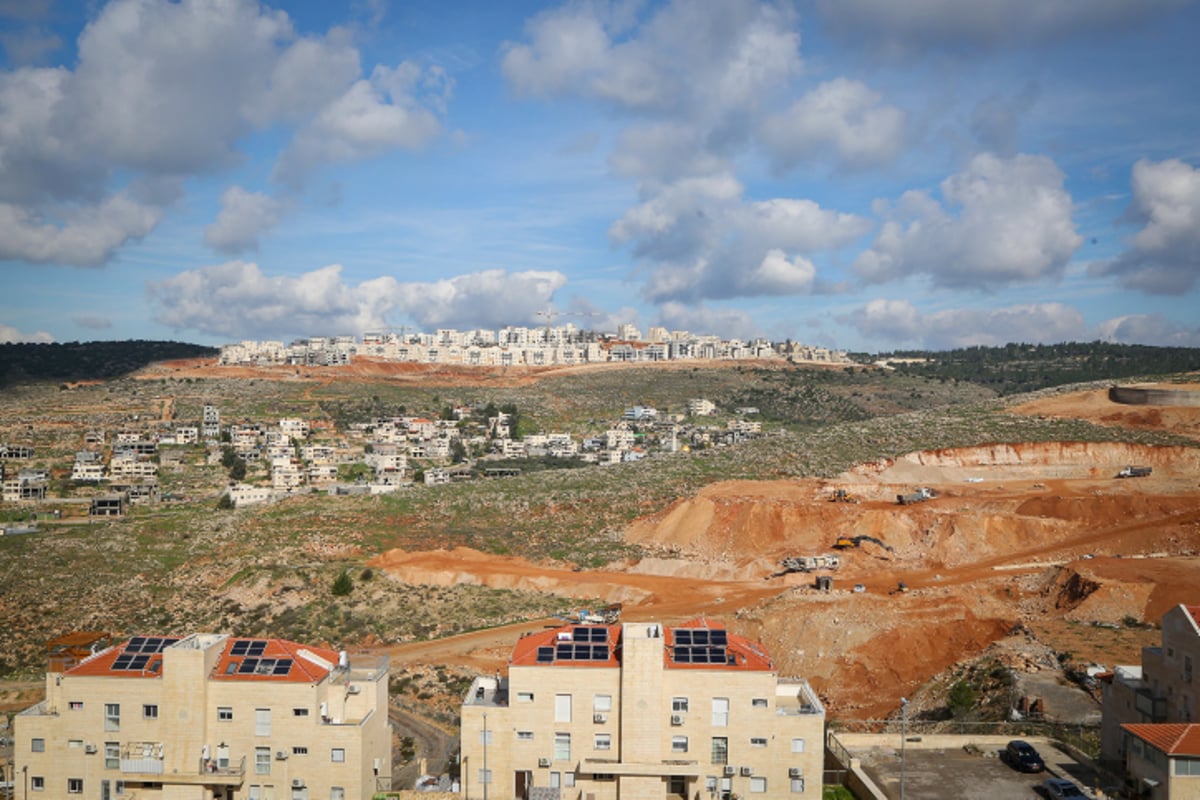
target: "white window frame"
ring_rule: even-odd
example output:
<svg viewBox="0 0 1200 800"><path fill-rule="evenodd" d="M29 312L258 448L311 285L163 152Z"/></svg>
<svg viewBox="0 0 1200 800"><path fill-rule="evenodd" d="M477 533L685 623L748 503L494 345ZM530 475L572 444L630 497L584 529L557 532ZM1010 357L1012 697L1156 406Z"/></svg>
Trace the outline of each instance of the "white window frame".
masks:
<svg viewBox="0 0 1200 800"><path fill-rule="evenodd" d="M571 771L563 772L563 779L562 788L573 788L576 784L576 777L575 773Z"/></svg>
<svg viewBox="0 0 1200 800"><path fill-rule="evenodd" d="M764 748L768 746L768 739L765 737L750 737L749 743L752 748Z"/></svg>
<svg viewBox="0 0 1200 800"><path fill-rule="evenodd" d="M671 709L673 713L687 713L689 709L689 697L673 697Z"/></svg>
<svg viewBox="0 0 1200 800"><path fill-rule="evenodd" d="M534 692L517 692L516 698L518 702L527 702L532 703L534 700Z"/></svg>
<svg viewBox="0 0 1200 800"><path fill-rule="evenodd" d="M520 730L516 732L516 737L518 741L534 741L534 732L527 730Z"/></svg>
<svg viewBox="0 0 1200 800"><path fill-rule="evenodd" d="M269 746L256 746L254 751L255 761L255 775L271 775L271 750Z"/></svg>
<svg viewBox="0 0 1200 800"><path fill-rule="evenodd" d="M345 788L340 786L330 786L330 800L345 800Z"/></svg>
<svg viewBox="0 0 1200 800"><path fill-rule="evenodd" d="M271 735L271 708L255 708L255 736L261 737Z"/></svg>
<svg viewBox="0 0 1200 800"><path fill-rule="evenodd" d="M611 712L612 708L612 695L608 694L595 694L593 701L593 711L597 713L604 713Z"/></svg>
<svg viewBox="0 0 1200 800"><path fill-rule="evenodd" d="M763 697L756 697L751 700L752 708L764 708L764 709L769 707L769 702L767 698Z"/></svg>
<svg viewBox="0 0 1200 800"><path fill-rule="evenodd" d="M568 723L572 721L572 706L573 704L572 695L568 693L555 694L555 709L554 722L559 723Z"/></svg>
<svg viewBox="0 0 1200 800"><path fill-rule="evenodd" d="M157 704L143 704L143 718L149 720L157 720L159 715L159 708Z"/></svg>
<svg viewBox="0 0 1200 800"><path fill-rule="evenodd" d="M477 780L480 785L492 784L492 770L480 768L478 771L478 776Z"/></svg>
<svg viewBox="0 0 1200 800"><path fill-rule="evenodd" d="M120 731L120 703L105 703L104 710L104 730L108 732Z"/></svg>
<svg viewBox="0 0 1200 800"><path fill-rule="evenodd" d="M217 707L217 722L230 722L234 720L233 707Z"/></svg>
<svg viewBox="0 0 1200 800"><path fill-rule="evenodd" d="M305 717L309 716L309 708L293 708L293 717ZM342 788L341 786L336 788Z"/></svg>
<svg viewBox="0 0 1200 800"><path fill-rule="evenodd" d="M766 793L767 791L767 779L763 776L752 776L749 781L749 792L753 794Z"/></svg>
<svg viewBox="0 0 1200 800"><path fill-rule="evenodd" d="M554 760L559 761L569 761L571 758L571 735L567 732L556 732L554 735Z"/></svg>
<svg viewBox="0 0 1200 800"><path fill-rule="evenodd" d="M672 736L671 743L671 752L676 753L687 753L688 751L689 741L687 736L680 736Z"/></svg>
<svg viewBox="0 0 1200 800"><path fill-rule="evenodd" d="M67 778L67 794L83 794L83 779L77 777Z"/></svg>
<svg viewBox="0 0 1200 800"><path fill-rule="evenodd" d="M120 742L104 742L104 769L120 769Z"/></svg>
<svg viewBox="0 0 1200 800"><path fill-rule="evenodd" d="M40 792L45 790L45 781L44 776L30 776L31 784L31 791L36 791Z"/></svg>
<svg viewBox="0 0 1200 800"><path fill-rule="evenodd" d="M308 746L293 746L291 750L292 755L297 756L304 756L308 755Z"/></svg>
<svg viewBox="0 0 1200 800"><path fill-rule="evenodd" d="M612 737L610 733L598 733L594 735L594 749L600 751L609 751L612 747Z"/></svg>
<svg viewBox="0 0 1200 800"><path fill-rule="evenodd" d="M799 737L792 737L790 745L790 752L795 753L802 753L806 752L806 743L805 738Z"/></svg>
<svg viewBox="0 0 1200 800"><path fill-rule="evenodd" d="M41 737L35 737L31 739L30 746L30 752L40 753L45 752L45 738Z"/></svg>
<svg viewBox="0 0 1200 800"><path fill-rule="evenodd" d="M789 778L789 784L790 792L795 793L801 793L805 792L805 779L802 777L797 777L795 778Z"/></svg>
<svg viewBox="0 0 1200 800"><path fill-rule="evenodd" d="M331 763L345 763L346 759L345 748L331 748Z"/></svg>
<svg viewBox="0 0 1200 800"><path fill-rule="evenodd" d="M712 700L712 714L711 725L714 727L728 727L729 723L729 711L730 709L729 698L721 697L714 697Z"/></svg>

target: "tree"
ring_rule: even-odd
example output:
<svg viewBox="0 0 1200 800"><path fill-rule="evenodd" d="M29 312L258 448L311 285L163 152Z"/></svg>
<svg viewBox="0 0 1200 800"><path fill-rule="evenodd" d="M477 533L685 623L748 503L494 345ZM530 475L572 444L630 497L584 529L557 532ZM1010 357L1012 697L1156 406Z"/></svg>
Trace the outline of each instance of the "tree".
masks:
<svg viewBox="0 0 1200 800"><path fill-rule="evenodd" d="M333 595L338 596L349 596L353 590L353 581L347 570L343 569L334 581L331 590Z"/></svg>
<svg viewBox="0 0 1200 800"><path fill-rule="evenodd" d="M247 465L244 459L237 457L233 464L229 469L229 477L235 481L240 481L244 480L247 470Z"/></svg>
<svg viewBox="0 0 1200 800"><path fill-rule="evenodd" d="M455 438L450 440L450 453L453 463L461 463L465 461L467 457L467 452L465 446L460 438Z"/></svg>
<svg viewBox="0 0 1200 800"><path fill-rule="evenodd" d="M962 717L974 708L976 700L976 696L973 688L968 682L960 680L951 687L948 698L948 704L951 714L955 717Z"/></svg>
<svg viewBox="0 0 1200 800"><path fill-rule="evenodd" d="M220 498L217 504L217 508L223 510L227 510L235 508L234 501L229 493L223 493Z"/></svg>

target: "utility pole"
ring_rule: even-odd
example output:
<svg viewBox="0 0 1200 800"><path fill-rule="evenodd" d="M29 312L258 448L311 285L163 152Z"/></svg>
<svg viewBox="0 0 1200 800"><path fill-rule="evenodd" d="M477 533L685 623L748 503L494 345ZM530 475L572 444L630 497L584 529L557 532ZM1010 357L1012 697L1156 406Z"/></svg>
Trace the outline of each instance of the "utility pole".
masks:
<svg viewBox="0 0 1200 800"><path fill-rule="evenodd" d="M908 700L902 696L901 700L902 722L902 735L900 753L900 800L905 800L905 772L906 768L905 751L905 743L907 736L907 726L906 724Z"/></svg>
<svg viewBox="0 0 1200 800"><path fill-rule="evenodd" d="M483 791L483 800L488 800L488 786L490 782L490 776L488 772L487 751L488 739L487 716L485 712L483 715L483 763L482 777Z"/></svg>

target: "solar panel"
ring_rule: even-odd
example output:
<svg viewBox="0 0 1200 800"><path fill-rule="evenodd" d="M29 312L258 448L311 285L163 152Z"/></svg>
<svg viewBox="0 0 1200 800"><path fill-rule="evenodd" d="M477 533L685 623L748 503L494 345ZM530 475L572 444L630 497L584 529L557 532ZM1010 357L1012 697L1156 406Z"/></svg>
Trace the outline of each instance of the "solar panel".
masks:
<svg viewBox="0 0 1200 800"><path fill-rule="evenodd" d="M251 642L250 646L247 652L248 655L254 656L258 656L263 654L265 650L267 642L259 640Z"/></svg>
<svg viewBox="0 0 1200 800"><path fill-rule="evenodd" d="M149 654L141 654L133 657L130 663L129 669L134 670L143 670L151 658Z"/></svg>
<svg viewBox="0 0 1200 800"><path fill-rule="evenodd" d="M275 662L273 673L273 675L286 675L289 673L293 663L293 659L280 659Z"/></svg>
<svg viewBox="0 0 1200 800"><path fill-rule="evenodd" d="M145 637L132 637L126 647L126 652L139 652L142 645L145 641Z"/></svg>
<svg viewBox="0 0 1200 800"><path fill-rule="evenodd" d="M607 661L609 658L609 647L606 645L592 645L592 660L596 660Z"/></svg>
<svg viewBox="0 0 1200 800"><path fill-rule="evenodd" d="M245 658L238 670L238 674L253 674L257 668L259 659L255 658Z"/></svg>
<svg viewBox="0 0 1200 800"><path fill-rule="evenodd" d="M674 640L677 645L688 645L692 644L692 631L687 629L676 629L674 636Z"/></svg>
<svg viewBox="0 0 1200 800"><path fill-rule="evenodd" d="M537 657L536 659L538 663L552 663L554 659L554 647L543 646L537 648Z"/></svg>
<svg viewBox="0 0 1200 800"><path fill-rule="evenodd" d="M248 647L252 643L248 640L238 640L233 643L230 653L233 656L242 656L246 655Z"/></svg>
<svg viewBox="0 0 1200 800"><path fill-rule="evenodd" d="M709 642L709 631L705 629L699 629L692 631L692 643L695 645L707 645Z"/></svg>
<svg viewBox="0 0 1200 800"><path fill-rule="evenodd" d="M112 666L112 669L117 670L121 670L128 669L129 664L132 660L133 654L123 653L117 657Z"/></svg>
<svg viewBox="0 0 1200 800"><path fill-rule="evenodd" d="M727 631L723 630L712 630L710 640L713 645L724 646L728 643L727 636Z"/></svg>
<svg viewBox="0 0 1200 800"><path fill-rule="evenodd" d="M555 658L561 660L570 660L573 649L573 646L569 643L561 643L555 646Z"/></svg>
<svg viewBox="0 0 1200 800"><path fill-rule="evenodd" d="M726 664L726 650L723 646L701 645L675 645L672 651L672 658L674 662L688 664Z"/></svg>

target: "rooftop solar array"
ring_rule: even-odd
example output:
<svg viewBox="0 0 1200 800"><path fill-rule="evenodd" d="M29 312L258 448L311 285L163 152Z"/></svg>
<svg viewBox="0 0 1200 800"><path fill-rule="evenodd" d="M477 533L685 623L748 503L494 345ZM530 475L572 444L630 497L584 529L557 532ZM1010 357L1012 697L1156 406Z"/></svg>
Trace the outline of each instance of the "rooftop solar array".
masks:
<svg viewBox="0 0 1200 800"><path fill-rule="evenodd" d="M280 659L247 657L241 663L236 673L240 675L269 675L284 676L288 675L293 664L293 659L287 658Z"/></svg>
<svg viewBox="0 0 1200 800"><path fill-rule="evenodd" d="M126 654L153 654L161 652L164 648L179 641L179 638L161 637L140 637L132 637L125 647L123 653Z"/></svg>
<svg viewBox="0 0 1200 800"><path fill-rule="evenodd" d="M607 661L609 657L609 648L607 644L567 643L558 643L554 649L554 659L560 661Z"/></svg>
<svg viewBox="0 0 1200 800"><path fill-rule="evenodd" d="M145 669L150 659L152 654L138 654L126 652L117 656L112 666L112 670L135 670L139 671Z"/></svg>
<svg viewBox="0 0 1200 800"><path fill-rule="evenodd" d="M672 661L681 664L723 664L732 663L726 649L728 642L727 632L722 629L690 628L676 628L674 632L674 642L671 653Z"/></svg>
<svg viewBox="0 0 1200 800"><path fill-rule="evenodd" d="M608 641L608 629L604 627L574 627L572 633L572 638L574 642L591 642L604 643Z"/></svg>
<svg viewBox="0 0 1200 800"><path fill-rule="evenodd" d="M230 653L231 656L261 656L264 652L268 642L261 640L251 640L241 639L234 641Z"/></svg>
<svg viewBox="0 0 1200 800"><path fill-rule="evenodd" d="M538 646L536 654L536 662L540 664L551 664L557 661L608 661L612 655L609 643L609 629L603 626L578 626L566 631L560 631L557 635L557 639L554 645Z"/></svg>

